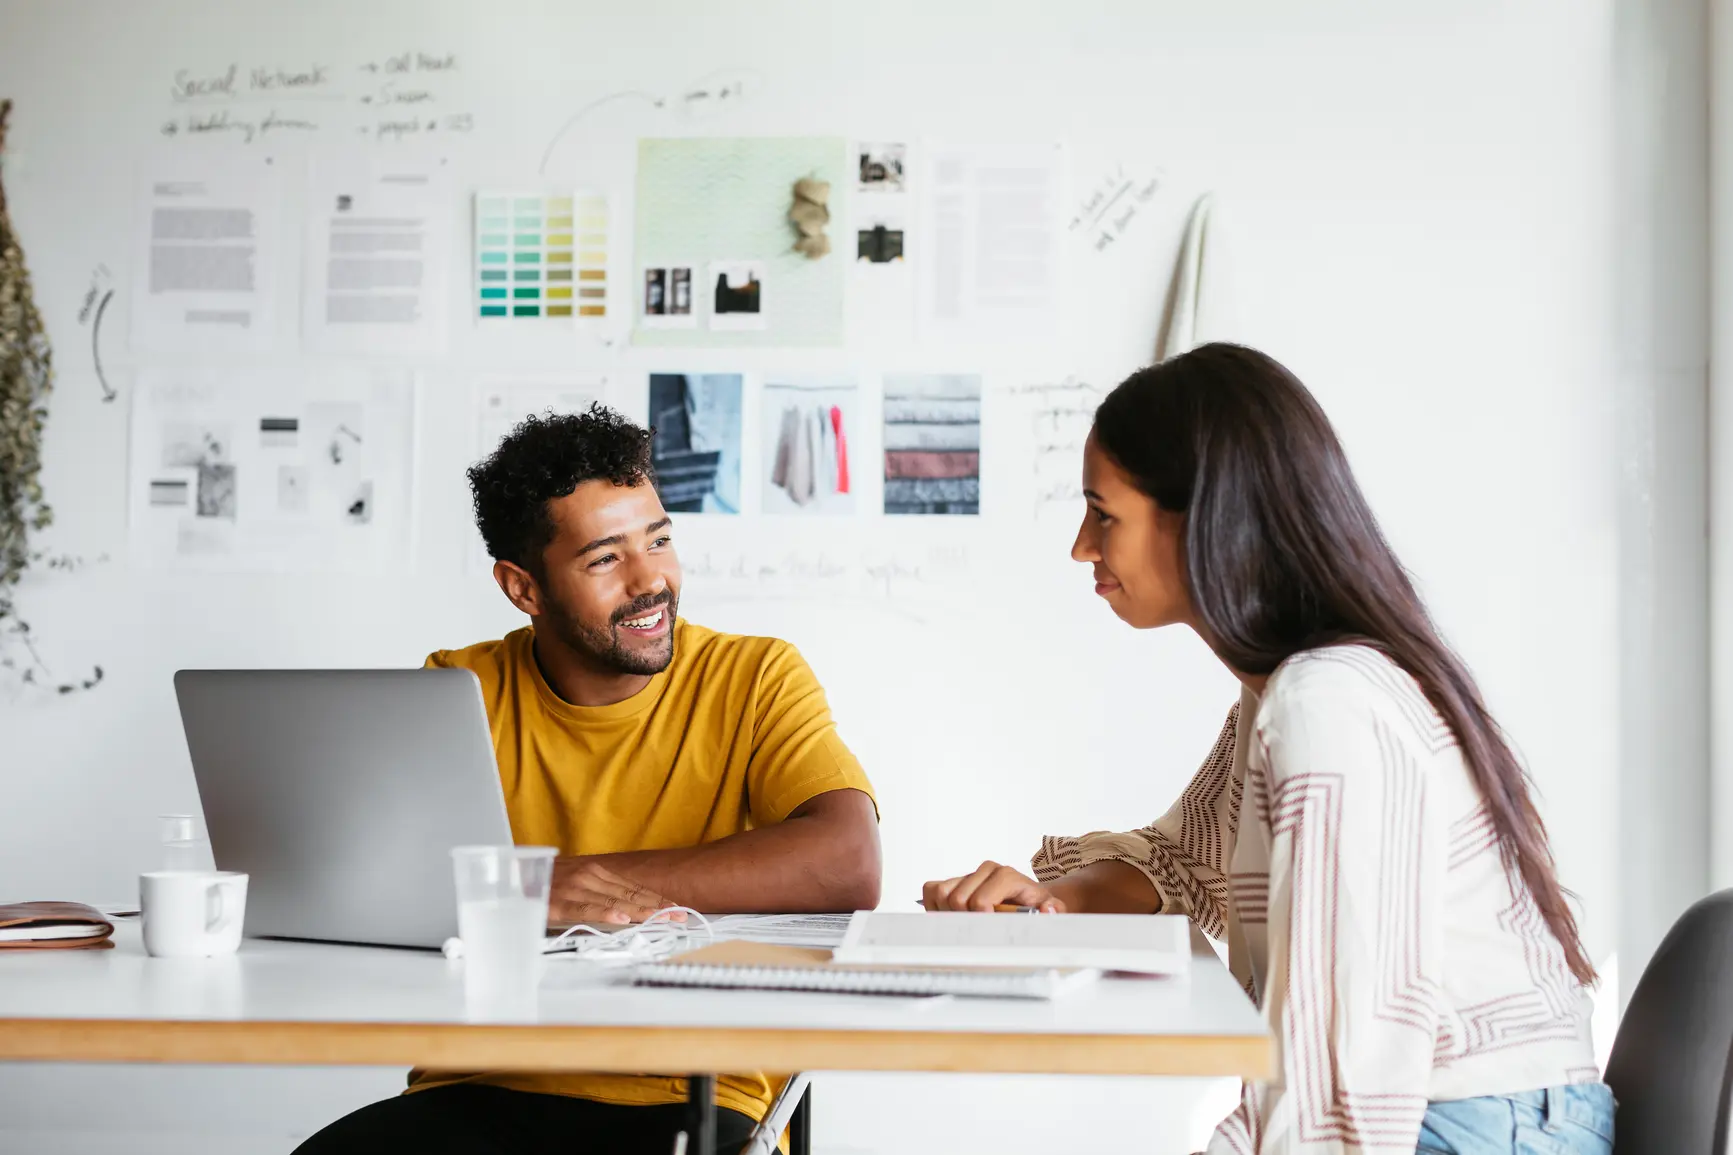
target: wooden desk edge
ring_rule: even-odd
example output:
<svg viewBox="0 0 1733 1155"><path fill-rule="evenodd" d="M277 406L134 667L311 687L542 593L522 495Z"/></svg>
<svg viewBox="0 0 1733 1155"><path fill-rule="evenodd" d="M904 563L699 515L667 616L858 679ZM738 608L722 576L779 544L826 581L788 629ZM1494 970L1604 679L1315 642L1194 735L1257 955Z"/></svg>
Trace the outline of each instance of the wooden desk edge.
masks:
<svg viewBox="0 0 1733 1155"><path fill-rule="evenodd" d="M705 1072L745 1070L930 1071L1268 1078L1273 1058L1272 1040L1259 1036L1171 1035L1092 1035L595 1026L13 1018L0 1020L0 1061L47 1061L419 1066L450 1070Z"/></svg>

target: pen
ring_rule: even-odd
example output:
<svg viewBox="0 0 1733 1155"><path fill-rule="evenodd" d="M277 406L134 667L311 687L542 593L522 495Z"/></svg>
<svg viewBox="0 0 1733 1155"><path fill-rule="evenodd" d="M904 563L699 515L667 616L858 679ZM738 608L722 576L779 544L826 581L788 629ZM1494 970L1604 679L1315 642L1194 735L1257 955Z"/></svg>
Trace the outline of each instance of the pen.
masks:
<svg viewBox="0 0 1733 1155"><path fill-rule="evenodd" d="M1000 913L1041 913L1038 907L1027 906L999 903L994 906L993 911ZM924 898L917 902L925 910L925 903Z"/></svg>

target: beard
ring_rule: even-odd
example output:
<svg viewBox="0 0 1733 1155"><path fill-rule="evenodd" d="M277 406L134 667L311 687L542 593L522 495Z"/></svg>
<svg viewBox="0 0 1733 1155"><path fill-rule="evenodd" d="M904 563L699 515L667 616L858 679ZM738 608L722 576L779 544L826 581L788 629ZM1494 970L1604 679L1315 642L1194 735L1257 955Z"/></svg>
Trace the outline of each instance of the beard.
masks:
<svg viewBox="0 0 1733 1155"><path fill-rule="evenodd" d="M572 649L587 656L598 666L618 673L634 675L654 675L666 669L674 656L674 621L677 611L677 594L670 588L661 594L638 599L613 611L607 624L599 627L587 625L558 604L548 605L546 616L560 640ZM660 606L668 616L668 633L652 648L646 649L626 646L625 641L630 632L619 623L653 611Z"/></svg>

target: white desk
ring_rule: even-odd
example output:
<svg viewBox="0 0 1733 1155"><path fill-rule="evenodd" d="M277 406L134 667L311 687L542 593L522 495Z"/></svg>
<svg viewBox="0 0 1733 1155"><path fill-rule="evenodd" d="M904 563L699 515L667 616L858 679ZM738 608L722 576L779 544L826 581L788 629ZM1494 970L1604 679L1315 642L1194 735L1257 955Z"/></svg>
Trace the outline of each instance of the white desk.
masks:
<svg viewBox="0 0 1733 1155"><path fill-rule="evenodd" d="M144 955L136 923L122 922L112 951L0 952L0 1060L428 1066L443 1069L626 1070L676 1074L746 1070L881 1070L1266 1077L1271 1065L1272 1043L1253 1005L1201 938L1194 942L1193 972L1187 981L1108 979L1051 1002L640 988L621 985L621 976L572 960L550 959L532 1021L480 1022L466 1010L460 965L431 952L248 940L236 957L208 960L159 960Z"/></svg>

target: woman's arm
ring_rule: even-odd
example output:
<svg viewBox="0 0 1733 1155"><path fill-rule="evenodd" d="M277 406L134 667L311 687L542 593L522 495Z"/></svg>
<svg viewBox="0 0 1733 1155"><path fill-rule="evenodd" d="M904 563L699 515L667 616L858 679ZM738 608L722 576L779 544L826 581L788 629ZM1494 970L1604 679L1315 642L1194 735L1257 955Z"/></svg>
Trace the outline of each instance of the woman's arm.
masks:
<svg viewBox="0 0 1733 1155"><path fill-rule="evenodd" d="M1121 861L1104 860L1069 874L1046 886L1012 867L988 861L969 875L926 883L922 901L927 910L990 911L1000 904L1034 907L1047 913L1157 913L1160 909L1160 896L1143 872Z"/></svg>
<svg viewBox="0 0 1733 1155"><path fill-rule="evenodd" d="M1052 883L1101 862L1120 862L1138 870L1159 898L1154 911L1188 915L1207 934L1220 940L1226 936L1228 887L1227 872L1238 828L1242 783L1235 775L1235 750L1242 716L1249 727L1255 705L1243 701L1231 710L1214 746L1176 803L1159 820L1140 830L1123 833L1097 833L1075 838L1047 837L1032 863L1036 878Z"/></svg>
<svg viewBox="0 0 1733 1155"><path fill-rule="evenodd" d="M1008 866L987 861L969 875L927 884L923 897L928 909L989 910L1000 902L1055 911L1110 913L1183 913L1192 917L1206 933L1222 938L1226 924L1226 868L1237 826L1241 786L1234 776L1234 751L1241 706L1234 706L1214 746L1177 803L1163 818L1143 829L1125 833L1096 833L1076 838L1046 838L1033 861L1035 880Z"/></svg>
<svg viewBox="0 0 1733 1155"><path fill-rule="evenodd" d="M1439 1012L1445 843L1436 812L1425 805L1427 742L1407 715L1380 707L1377 690L1353 669L1320 660L1285 669L1266 692L1255 736L1262 765L1253 765L1248 790L1259 800L1268 796L1268 913L1241 911L1248 934L1264 926L1267 964L1258 976L1257 1001L1278 1046L1277 1076L1267 1082L1247 1083L1241 1107L1224 1121L1207 1149L1214 1155L1413 1155L1427 1104Z"/></svg>

